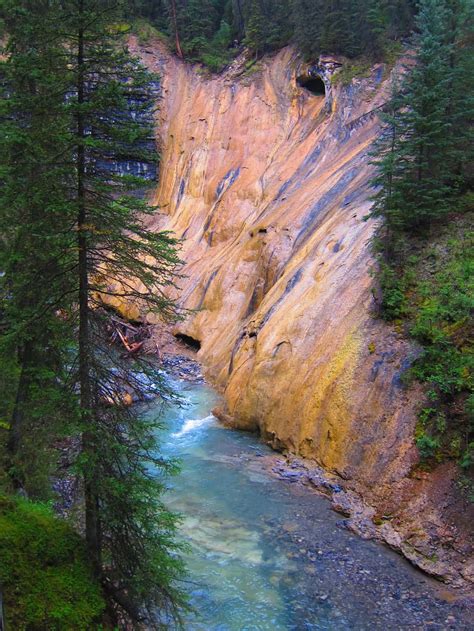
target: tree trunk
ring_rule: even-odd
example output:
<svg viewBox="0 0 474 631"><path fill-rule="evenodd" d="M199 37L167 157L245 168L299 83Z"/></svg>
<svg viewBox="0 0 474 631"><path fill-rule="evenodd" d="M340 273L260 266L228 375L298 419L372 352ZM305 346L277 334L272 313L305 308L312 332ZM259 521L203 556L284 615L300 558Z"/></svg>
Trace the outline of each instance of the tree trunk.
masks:
<svg viewBox="0 0 474 631"><path fill-rule="evenodd" d="M5 631L6 627L5 628L4 616L3 599L3 595L2 590L0 585L0 631Z"/></svg>
<svg viewBox="0 0 474 631"><path fill-rule="evenodd" d="M32 366L33 350L33 343L27 340L20 352L20 361L21 369L20 378L18 384L14 408L11 417L8 444L8 450L13 470L10 475L15 488L21 488L23 482L14 467L14 460L19 450L22 441L25 416L26 409L31 382L31 376L30 371Z"/></svg>
<svg viewBox="0 0 474 631"><path fill-rule="evenodd" d="M180 43L178 31L177 18L176 4L176 0L171 0L171 4L173 23L174 27L175 35L176 48L178 56L182 59L184 59L184 55L183 55Z"/></svg>
<svg viewBox="0 0 474 631"><path fill-rule="evenodd" d="M85 103L85 52L84 31L81 23L78 34L77 75L77 94L78 102L77 125L77 190L78 212L77 221L79 258L78 262L79 276L79 369L80 404L83 423L88 427L82 434L82 451L89 460L84 478L86 542L97 576L101 574L101 552L99 506L94 460L97 456L94 435L93 399L92 395L89 305L88 252L86 191L85 183L86 167L84 142L86 135L84 116L81 106ZM80 18L84 18L84 1L80 0L79 7Z"/></svg>

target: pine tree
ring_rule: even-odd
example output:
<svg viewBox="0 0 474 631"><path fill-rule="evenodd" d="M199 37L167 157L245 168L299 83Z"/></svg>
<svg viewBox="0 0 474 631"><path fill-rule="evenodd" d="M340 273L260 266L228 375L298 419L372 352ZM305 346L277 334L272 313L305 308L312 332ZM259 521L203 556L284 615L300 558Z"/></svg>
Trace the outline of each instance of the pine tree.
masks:
<svg viewBox="0 0 474 631"><path fill-rule="evenodd" d="M384 316L390 319L403 315L404 294L401 284L404 272L407 244L413 232L422 237L429 236L431 224L456 210L460 197L471 185L469 168L465 169L466 157L472 156L472 131L473 103L472 90L466 89L474 80L473 66L468 43L473 30L472 9L469 2L452 3L448 0L423 0L417 20L418 30L414 43L416 55L402 76L395 80L391 97L382 116L384 130L374 149L377 174L373 184L377 187L371 215L384 220L377 244L380 266L380 280L383 296L382 310Z"/></svg>
<svg viewBox="0 0 474 631"><path fill-rule="evenodd" d="M322 13L324 9L324 4L323 0L291 0L291 13L294 32L294 39L297 46L304 54L308 58L314 60L321 52L321 47Z"/></svg>
<svg viewBox="0 0 474 631"><path fill-rule="evenodd" d="M396 185L403 176L403 162L398 149L405 133L403 113L405 105L401 92L399 81L395 77L391 91L391 97L381 114L381 118L384 125L382 134L375 143L373 154L376 158L374 162L377 167L377 175L373 181L373 185L378 189L373 198L374 203L371 214L376 217L383 217L387 236L387 243L392 243L395 234L403 230L403 217L400 211L401 199Z"/></svg>
<svg viewBox="0 0 474 631"><path fill-rule="evenodd" d="M388 107L393 113L388 121L391 128L386 145L380 148L379 177L375 182L382 185L382 190L376 198L373 215L385 217L387 225L398 230L425 230L433 220L440 217L448 211L452 194L450 167L450 150L453 120L449 112L450 93L448 88L450 80L449 61L452 49L448 34L449 13L445 0L422 0L417 18L416 57L404 80L403 93L395 95Z"/></svg>
<svg viewBox="0 0 474 631"><path fill-rule="evenodd" d="M187 0L186 9L183 19L183 26L181 30L183 41L183 50L185 54L190 56L197 55L202 51L206 50L208 45L219 26L219 20L215 5L211 0Z"/></svg>
<svg viewBox="0 0 474 631"><path fill-rule="evenodd" d="M446 88L448 97L446 116L450 118L451 132L448 139L449 143L449 159L450 181L451 186L462 192L472 188L474 181L474 174L472 168L474 157L474 128L472 123L474 119L474 56L472 52L474 44L474 3L469 0L454 0L448 3L448 14L447 33L450 50L448 65L448 80Z"/></svg>
<svg viewBox="0 0 474 631"><path fill-rule="evenodd" d="M143 217L153 212L143 200L130 192L144 183L140 175L127 175L115 167L115 161L123 157L150 160L148 145L153 123L151 78L142 66L130 56L110 27L119 17L107 4L91 0L80 0L70 5L64 24L73 92L69 99L69 108L74 123L71 138L71 153L75 158L74 185L69 191L76 210L78 290L78 375L82 432L82 452L78 465L84 479L86 539L91 559L111 601L135 622L145 619L150 628L159 626L165 618L178 618L182 600L175 581L182 575L181 561L172 554L177 548L174 537L176 519L162 505L163 476L175 467L159 458L156 440L156 419L145 419L123 404L123 386L138 385L133 372L124 368L103 344L104 328L101 308L103 297L139 303L146 310L155 312L164 317L175 317L176 309L164 291L173 284L178 260L174 240L167 233L153 233L146 229ZM150 475L150 465L157 470L156 475Z"/></svg>
<svg viewBox="0 0 474 631"><path fill-rule="evenodd" d="M256 57L263 53L265 49L266 35L266 21L264 15L263 8L261 0L249 0L248 12L248 16L246 20L244 43L253 51Z"/></svg>
<svg viewBox="0 0 474 631"><path fill-rule="evenodd" d="M265 15L267 23L265 38L265 45L267 50L274 50L282 47L289 43L293 34L293 30L291 20L291 12L288 0L267 0L265 4Z"/></svg>
<svg viewBox="0 0 474 631"><path fill-rule="evenodd" d="M182 59L184 58L181 42L182 38L181 30L182 22L182 16L184 12L184 5L176 0L165 0L166 6L166 10L168 21L168 29L172 37L173 44L177 55Z"/></svg>
<svg viewBox="0 0 474 631"><path fill-rule="evenodd" d="M220 51L226 50L229 46L231 42L231 29L229 23L222 19L219 29L214 36L211 45L212 49Z"/></svg>
<svg viewBox="0 0 474 631"><path fill-rule="evenodd" d="M162 23L165 13L164 0L128 0L126 4L126 15L132 17L137 17L137 16L149 19L154 23Z"/></svg>
<svg viewBox="0 0 474 631"><path fill-rule="evenodd" d="M240 42L244 36L245 30L244 5L244 0L231 0L232 15L233 19L232 24L233 31L235 38Z"/></svg>
<svg viewBox="0 0 474 631"><path fill-rule="evenodd" d="M219 29L226 5L220 0L167 0L168 29L172 36L173 44L179 56L201 61L203 53L215 52L212 46L211 42Z"/></svg>
<svg viewBox="0 0 474 631"><path fill-rule="evenodd" d="M3 405L3 413L9 425L9 471L14 484L34 496L44 497L49 486L48 476L54 457L47 451L59 431L58 408L64 410L68 399L65 353L69 332L62 318L58 318L57 311L67 305L72 296L70 284L74 263L72 253L71 213L66 184L71 166L68 162L68 123L64 101L66 62L57 31L57 10L46 0L16 2L4 1L0 8L8 31L8 42L1 70L4 97L0 102L1 111L0 232L2 239L0 258L2 307L4 330L0 343L2 371L16 374Z"/></svg>

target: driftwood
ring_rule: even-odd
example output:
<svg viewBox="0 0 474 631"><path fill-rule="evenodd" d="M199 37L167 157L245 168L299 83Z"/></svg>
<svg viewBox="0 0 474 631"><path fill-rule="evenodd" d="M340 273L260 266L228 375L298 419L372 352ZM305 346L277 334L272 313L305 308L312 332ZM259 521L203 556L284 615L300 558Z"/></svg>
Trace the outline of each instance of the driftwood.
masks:
<svg viewBox="0 0 474 631"><path fill-rule="evenodd" d="M117 326L125 328L134 332L134 333L138 333L140 330L138 327L134 326L127 322L119 319L113 316L109 319Z"/></svg>
<svg viewBox="0 0 474 631"><path fill-rule="evenodd" d="M130 343L128 339L125 335L124 336L118 328L116 331L120 339L126 350L130 353L135 353L139 351L143 346L144 342L144 340L138 342L134 342Z"/></svg>
<svg viewBox="0 0 474 631"><path fill-rule="evenodd" d="M109 339L111 344L118 342L122 344L122 345L129 354L134 354L139 352L143 347L146 339L150 338L150 327L145 325L141 326L134 325L122 320L116 316L110 316L108 324L106 328L110 337Z"/></svg>

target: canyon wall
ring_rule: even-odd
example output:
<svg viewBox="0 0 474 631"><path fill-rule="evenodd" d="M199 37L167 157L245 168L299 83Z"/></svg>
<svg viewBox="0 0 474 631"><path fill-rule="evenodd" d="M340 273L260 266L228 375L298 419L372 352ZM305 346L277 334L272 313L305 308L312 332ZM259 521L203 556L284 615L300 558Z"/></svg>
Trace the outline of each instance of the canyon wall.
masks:
<svg viewBox="0 0 474 631"><path fill-rule="evenodd" d="M316 460L347 477L363 462L361 474L371 481L390 474L390 466L398 472L413 430L412 410L398 379L406 349L396 353L392 333L374 322L370 250L373 222L363 220L369 210L370 146L379 130L377 110L384 102L383 66L374 67L371 77L353 82L349 87L331 86L331 112L325 98L298 86L296 79L304 69L290 48L267 60L255 75L236 78L239 66L213 79L202 78L194 68L164 54L143 54L164 77L159 126L162 172L154 201L160 208L152 227L170 229L183 240L182 258L186 261L181 297L182 305L194 311L176 330L201 342L199 356L213 382L224 392L228 413L239 428L259 429L268 440ZM377 445L391 445L389 458Z"/></svg>
<svg viewBox="0 0 474 631"><path fill-rule="evenodd" d="M381 129L377 112L385 100L389 82L383 65L373 66L370 76L354 79L346 87L334 81L335 60L324 59L317 70L326 85L326 97L309 92L297 79L309 73L292 49L286 49L248 70L239 59L220 76L210 77L168 54L160 43L140 48L133 39L130 46L162 77L162 95L158 117L161 175L153 200L159 207L150 227L172 231L183 240L182 259L186 262L179 300L191 313L174 330L200 343L199 357L211 381L223 392L225 403L221 416L236 427L259 431L269 443L313 460L344 479L382 514L390 515L391 542L426 569L453 579L473 577L473 565L450 570L439 563L452 558L454 546L431 562L431 551L447 539L454 542L466 526L457 517L462 501L456 494L453 467L446 466L431 476L412 472L418 458L413 438L421 392L403 385L401 377L416 352L398 332L374 318L375 296L372 291L370 241L375 223L364 220L370 208L370 145ZM420 514L427 516L420 527Z"/></svg>

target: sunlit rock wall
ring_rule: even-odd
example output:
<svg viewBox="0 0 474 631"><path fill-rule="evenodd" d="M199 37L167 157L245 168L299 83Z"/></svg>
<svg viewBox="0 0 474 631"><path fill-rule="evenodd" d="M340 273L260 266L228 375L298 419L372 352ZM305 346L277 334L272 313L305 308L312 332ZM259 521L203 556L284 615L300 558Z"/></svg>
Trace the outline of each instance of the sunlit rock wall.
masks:
<svg viewBox="0 0 474 631"><path fill-rule="evenodd" d="M306 68L291 49L286 49L246 73L240 59L219 77L206 78L199 70L170 56L159 42L141 49L132 39L131 46L163 80L157 131L161 155L160 180L153 199L160 207L150 222L150 228L171 230L183 240L182 258L186 261L179 297L184 307L193 310L174 332L193 339L209 377L224 394L223 418L237 427L259 431L272 445L311 458L344 478L347 492L362 496L372 519L356 507L349 510L357 530L383 538L424 569L462 586L474 580L472 524L473 507L460 492L455 464L444 464L428 474L416 467L418 456L414 441L416 415L422 396L418 387L405 388L401 378L416 353L404 337L375 318L370 246L374 223L363 220L370 208L370 146L380 130L377 110L383 105L390 85L383 66L374 66L370 76L341 87L333 79L339 60L328 58ZM325 83L326 97L316 96L299 84L318 76ZM128 316L139 317L139 306L127 305ZM353 500L337 495L341 503Z"/></svg>
<svg viewBox="0 0 474 631"><path fill-rule="evenodd" d="M158 49L141 51L149 66L162 73L163 89L159 126L162 172L154 201L162 208L152 226L173 230L183 241L186 278L181 282L183 306L195 310L177 329L201 342L200 357L210 377L224 391L227 410L236 426L258 430L275 445L311 457L343 475L373 480L399 475L413 463L412 449L413 410L399 380L406 345L373 321L369 245L374 223L363 220L369 209L370 146L379 129L377 111L385 99L384 68L376 65L370 78L355 80L347 87L331 84L331 76L338 64L326 58L318 69L305 69L290 48L280 52L249 77L242 73L238 62L222 76L210 79ZM296 78L319 71L330 92L330 101L299 86ZM381 449L382 443L390 446L389 452Z"/></svg>

